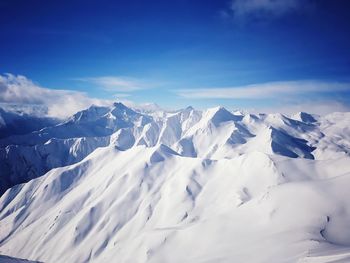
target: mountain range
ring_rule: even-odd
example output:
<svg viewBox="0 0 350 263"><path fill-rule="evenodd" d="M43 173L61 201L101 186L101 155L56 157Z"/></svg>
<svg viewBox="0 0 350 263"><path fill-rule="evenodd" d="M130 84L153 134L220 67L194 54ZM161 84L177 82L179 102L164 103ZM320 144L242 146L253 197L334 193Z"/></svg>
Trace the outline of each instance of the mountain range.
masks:
<svg viewBox="0 0 350 263"><path fill-rule="evenodd" d="M291 116L280 114L253 114L227 110L223 106L200 111L190 107L176 111L165 111L155 107L145 110L129 107L121 103L114 103L111 107L94 106L79 112L65 120L37 117L26 114L14 114L0 109L0 196L0 254L44 262L348 262L350 258L350 191L350 112L334 113L322 116L300 112Z"/></svg>

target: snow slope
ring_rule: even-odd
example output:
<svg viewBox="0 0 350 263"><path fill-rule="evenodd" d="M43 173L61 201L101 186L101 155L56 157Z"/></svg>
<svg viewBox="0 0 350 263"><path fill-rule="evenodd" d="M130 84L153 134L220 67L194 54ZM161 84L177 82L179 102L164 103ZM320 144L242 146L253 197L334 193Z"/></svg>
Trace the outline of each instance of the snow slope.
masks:
<svg viewBox="0 0 350 263"><path fill-rule="evenodd" d="M7 163L7 167L35 167L39 172L31 174L24 171L11 173L30 177L27 183L16 185L6 191L0 199L0 254L46 262L310 262L348 262L350 258L350 179L349 136L350 114L337 113L321 117L302 113L289 117L279 114L258 115L234 113L220 107L199 112L191 107L175 112L142 113L117 103L113 107L92 107L75 115L65 123L20 137L19 144L5 146L1 164ZM27 150L27 162L19 162Z"/></svg>

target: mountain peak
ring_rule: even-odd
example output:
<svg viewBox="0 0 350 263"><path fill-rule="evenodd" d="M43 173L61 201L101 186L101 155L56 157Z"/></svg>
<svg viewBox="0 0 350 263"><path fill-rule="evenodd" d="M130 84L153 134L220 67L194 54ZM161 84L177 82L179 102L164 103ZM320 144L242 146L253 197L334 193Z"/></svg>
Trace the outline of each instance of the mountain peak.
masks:
<svg viewBox="0 0 350 263"><path fill-rule="evenodd" d="M125 115L132 115L139 114L132 109L123 104L124 103L119 102L115 102L114 104L113 102L113 107L112 111L111 111L113 115L117 116L121 115L119 114L121 113Z"/></svg>
<svg viewBox="0 0 350 263"><path fill-rule="evenodd" d="M292 118L297 119L295 120L301 121L307 123L313 123L317 121L311 114L304 112L298 112L298 113L292 116Z"/></svg>
<svg viewBox="0 0 350 263"><path fill-rule="evenodd" d="M108 107L92 105L90 107L84 110L78 112L71 117L71 121L72 120L75 122L79 121L77 122L91 121L95 120L108 113L109 109Z"/></svg>
<svg viewBox="0 0 350 263"><path fill-rule="evenodd" d="M189 106L184 109L187 110L190 111L195 109L191 106Z"/></svg>
<svg viewBox="0 0 350 263"><path fill-rule="evenodd" d="M113 105L114 108L123 109L129 109L127 106L120 102L114 102Z"/></svg>
<svg viewBox="0 0 350 263"><path fill-rule="evenodd" d="M224 122L231 121L238 121L242 119L242 116L238 116L233 114L225 108L221 106L219 106L207 110L206 115L209 121L210 121L216 126Z"/></svg>

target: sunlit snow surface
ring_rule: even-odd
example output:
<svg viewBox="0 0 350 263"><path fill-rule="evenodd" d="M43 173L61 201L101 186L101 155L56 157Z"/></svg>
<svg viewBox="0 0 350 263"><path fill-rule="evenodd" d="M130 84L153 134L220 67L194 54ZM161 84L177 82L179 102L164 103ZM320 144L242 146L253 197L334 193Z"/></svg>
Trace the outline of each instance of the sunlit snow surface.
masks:
<svg viewBox="0 0 350 263"><path fill-rule="evenodd" d="M198 112L190 107L177 112L149 111L145 112L135 111L119 103L111 107L92 107L76 114L66 122L30 134L7 137L0 140L1 182L4 190L11 186L0 198L0 254L46 262L299 262L350 262L350 113L335 113L323 117L300 113L289 117L279 114L234 114L220 107Z"/></svg>

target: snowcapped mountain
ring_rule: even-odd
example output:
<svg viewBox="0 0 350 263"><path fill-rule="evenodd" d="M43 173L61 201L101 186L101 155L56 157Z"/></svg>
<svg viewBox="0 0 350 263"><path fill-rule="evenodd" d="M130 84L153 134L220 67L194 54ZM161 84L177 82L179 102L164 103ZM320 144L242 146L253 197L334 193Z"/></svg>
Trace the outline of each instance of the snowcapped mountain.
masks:
<svg viewBox="0 0 350 263"><path fill-rule="evenodd" d="M34 114L29 113L29 114L22 111L11 111L4 109L0 107L0 139L13 135L20 134L24 134L57 124L59 121L56 119L45 117L38 116Z"/></svg>
<svg viewBox="0 0 350 263"><path fill-rule="evenodd" d="M335 113L323 117L302 113L288 117L281 114L244 114L219 107L201 111L189 107L175 112L168 112L152 107L142 111L130 108L119 102L110 107L93 106L74 115L64 122L25 134L15 135L0 139L0 190L3 194L0 199L0 254L46 262L311 262L347 262L350 258L350 192L350 113Z"/></svg>

